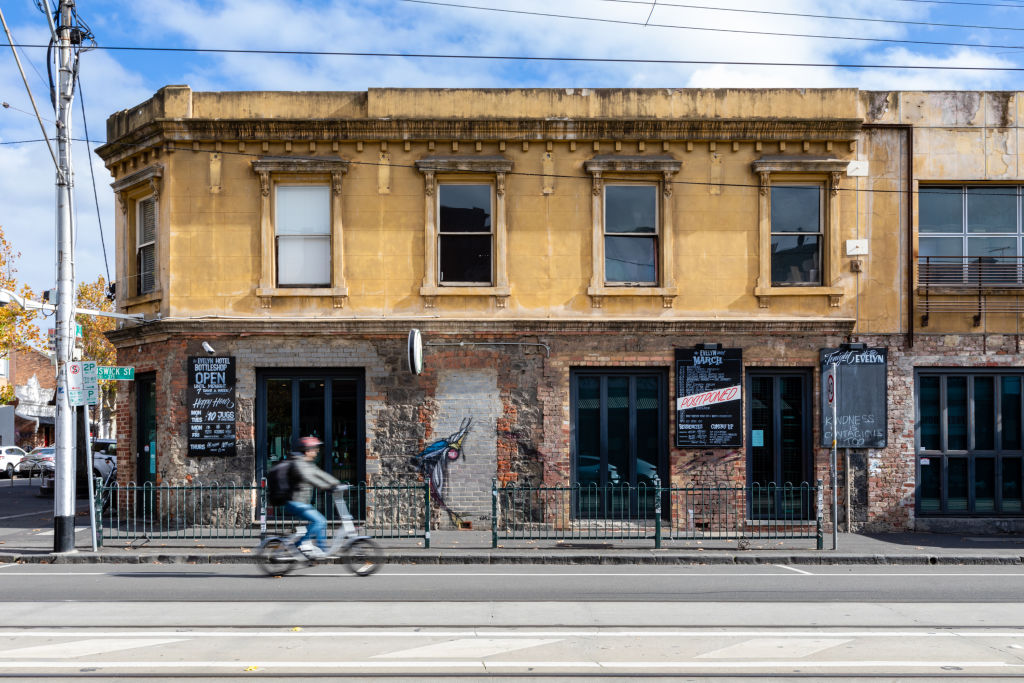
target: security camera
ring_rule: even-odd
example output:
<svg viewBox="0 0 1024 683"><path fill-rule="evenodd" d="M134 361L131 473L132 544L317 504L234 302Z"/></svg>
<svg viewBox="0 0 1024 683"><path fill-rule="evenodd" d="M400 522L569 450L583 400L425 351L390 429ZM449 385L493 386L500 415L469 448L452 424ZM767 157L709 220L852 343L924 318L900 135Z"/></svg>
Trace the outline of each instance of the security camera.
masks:
<svg viewBox="0 0 1024 683"><path fill-rule="evenodd" d="M202 345L203 350L207 352L211 356L216 354L216 352L212 346L208 342L204 341Z"/></svg>

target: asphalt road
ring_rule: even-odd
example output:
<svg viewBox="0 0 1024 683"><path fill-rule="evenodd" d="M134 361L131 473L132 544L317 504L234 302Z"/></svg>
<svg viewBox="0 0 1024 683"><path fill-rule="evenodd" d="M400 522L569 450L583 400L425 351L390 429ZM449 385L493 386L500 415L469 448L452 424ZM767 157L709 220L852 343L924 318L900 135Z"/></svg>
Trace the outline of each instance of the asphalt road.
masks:
<svg viewBox="0 0 1024 683"><path fill-rule="evenodd" d="M312 677L390 678L394 680L501 677L525 679L672 677L754 679L928 678L1024 678L1024 572L1015 567L837 567L739 566L733 567L395 566L369 578L356 578L335 567L318 567L281 579L265 577L249 566L0 565L0 677L93 677L110 680L156 678L301 680Z"/></svg>

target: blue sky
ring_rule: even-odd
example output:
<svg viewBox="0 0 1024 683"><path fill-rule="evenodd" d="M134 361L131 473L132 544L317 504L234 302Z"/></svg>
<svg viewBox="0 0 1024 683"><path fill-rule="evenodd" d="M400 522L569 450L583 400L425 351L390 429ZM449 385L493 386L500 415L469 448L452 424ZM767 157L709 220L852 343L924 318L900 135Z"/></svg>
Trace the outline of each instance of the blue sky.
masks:
<svg viewBox="0 0 1024 683"><path fill-rule="evenodd" d="M657 4L638 0L442 0L446 3L570 16L574 18L508 13L401 0L153 0L138 2L78 0L77 9L101 46L513 55L746 62L1011 67L1024 66L1024 0L923 1L919 0L850 0L840 3L817 0L658 0ZM1023 72L816 68L624 63L515 62L359 57L172 53L94 50L82 56L81 77L89 133L95 147L105 136L105 119L114 112L140 103L165 84L186 83L196 90L361 90L371 87L858 87L866 89L977 89L1024 90ZM37 290L55 286L53 165L43 143L0 144L0 224L20 253L19 276ZM78 280L92 280L106 272L87 162L93 162L110 271L114 273L113 234L114 205L108 174L83 141L75 145ZM0 99L11 106L0 110L0 143L39 138L41 134L9 47L0 47ZM17 43L45 44L48 34L45 18L33 0L6 0L1 6ZM46 83L45 49L27 48L20 51L30 86L51 133L53 128ZM703 7L879 19L887 21L860 21L711 10ZM825 35L833 38L805 38L693 30L684 27ZM75 101L74 138L85 137L80 103ZM960 46L886 42L880 40L964 43ZM838 37L870 38L874 41L843 40Z"/></svg>

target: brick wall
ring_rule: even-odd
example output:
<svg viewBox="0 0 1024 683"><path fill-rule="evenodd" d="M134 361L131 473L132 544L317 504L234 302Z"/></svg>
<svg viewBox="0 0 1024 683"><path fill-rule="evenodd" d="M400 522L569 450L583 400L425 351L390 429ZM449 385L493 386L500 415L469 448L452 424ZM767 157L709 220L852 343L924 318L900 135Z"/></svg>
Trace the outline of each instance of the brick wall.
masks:
<svg viewBox="0 0 1024 683"><path fill-rule="evenodd" d="M56 385L56 371L54 366L46 355L33 349L11 350L9 357L9 376L14 385L26 385L32 376L36 377L42 388L55 389Z"/></svg>

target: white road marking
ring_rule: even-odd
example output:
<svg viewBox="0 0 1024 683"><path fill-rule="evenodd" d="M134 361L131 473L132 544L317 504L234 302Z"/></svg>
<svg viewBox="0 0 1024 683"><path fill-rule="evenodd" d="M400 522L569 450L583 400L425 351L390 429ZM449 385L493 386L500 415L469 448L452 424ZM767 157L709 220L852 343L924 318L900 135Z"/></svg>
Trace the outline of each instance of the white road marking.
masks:
<svg viewBox="0 0 1024 683"><path fill-rule="evenodd" d="M99 654L110 652L180 642L187 639L179 638L170 639L162 638L134 638L117 640L95 638L85 640L33 646L4 651L0 651L0 658L38 657L45 656L64 658L68 658Z"/></svg>
<svg viewBox="0 0 1024 683"><path fill-rule="evenodd" d="M84 661L70 662L55 660L41 661L0 662L0 670L89 668L96 669L196 669L226 668L242 670L246 668L299 670L308 669L337 669L341 670L364 669L425 669L478 668L483 670L504 669L559 669L572 668L633 670L638 669L783 669L798 668L803 671L815 669L918 668L931 670L952 667L962 670L985 668L1007 668L1024 669L1024 665L993 661L827 661L820 662L796 661L744 661L736 662L676 661L654 662L649 660L639 661L467 661L463 660L433 661L234 661L199 661L181 662L159 661Z"/></svg>
<svg viewBox="0 0 1024 683"><path fill-rule="evenodd" d="M430 645L374 655L374 659L391 658L440 658L444 657L469 658L474 659L512 651L560 642L563 639L499 638L465 638Z"/></svg>
<svg viewBox="0 0 1024 683"><path fill-rule="evenodd" d="M40 517L41 520L45 518L47 522L48 521L52 521L48 518L44 517L50 513L36 512L29 513L23 513L1 517L0 516L0 521L25 517L34 516Z"/></svg>
<svg viewBox="0 0 1024 683"><path fill-rule="evenodd" d="M698 658L719 658L758 657L762 658L781 657L805 657L830 648L850 642L849 638L757 638L748 640L698 655Z"/></svg>
<svg viewBox="0 0 1024 683"><path fill-rule="evenodd" d="M51 529L46 531L41 532L34 534L37 536L51 536L54 534L54 530ZM75 527L75 533L78 533L91 530L91 527Z"/></svg>
<svg viewBox="0 0 1024 683"><path fill-rule="evenodd" d="M0 638L102 638L113 639L137 637L234 638L439 638L466 637L547 638L591 637L606 638L643 637L660 638L700 637L731 638L847 638L866 637L889 638L965 638L974 637L1024 639L1024 628L1011 631L990 631L981 627L974 631L932 630L859 630L819 629L811 631L757 630L697 629L656 630L652 629L607 629L598 627L582 629L523 630L516 627L492 627L488 626L433 630L418 628L414 630L406 629L362 630L358 629L293 631L287 630L251 631L244 629L229 631L201 630L146 630L142 628L131 630L73 630L21 628L0 628Z"/></svg>
<svg viewBox="0 0 1024 683"><path fill-rule="evenodd" d="M773 565L780 568L785 569L804 575L813 575L812 573L807 571L796 568L788 565L783 565L777 564Z"/></svg>

